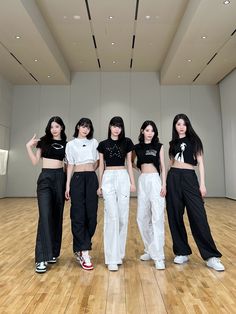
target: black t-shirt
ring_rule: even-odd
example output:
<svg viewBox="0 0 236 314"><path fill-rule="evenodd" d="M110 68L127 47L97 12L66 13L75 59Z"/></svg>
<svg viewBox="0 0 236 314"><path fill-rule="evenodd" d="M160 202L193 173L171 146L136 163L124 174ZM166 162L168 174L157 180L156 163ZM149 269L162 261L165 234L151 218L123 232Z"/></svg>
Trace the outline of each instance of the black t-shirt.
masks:
<svg viewBox="0 0 236 314"><path fill-rule="evenodd" d="M152 143L147 144L143 143L138 143L140 144L136 144L134 148L137 158L137 166L140 170L141 169L141 165L145 163L149 164L153 164L156 168L159 173L160 173L160 150L163 144L159 143L152 144Z"/></svg>
<svg viewBox="0 0 236 314"><path fill-rule="evenodd" d="M194 153L192 144L189 138L187 137L183 137L185 138L180 138L176 140L175 140L173 152L173 156L176 161L187 163L195 166L197 165L197 161L195 157L194 158Z"/></svg>
<svg viewBox="0 0 236 314"><path fill-rule="evenodd" d="M54 159L62 161L64 159L65 155L65 153L66 141L62 140L49 139L51 140L47 143L43 140L40 140L37 144L36 148L40 148L41 150L41 157L47 158L50 159Z"/></svg>
<svg viewBox="0 0 236 314"><path fill-rule="evenodd" d="M125 164L125 160L127 153L128 153L133 150L134 145L131 139L125 137L123 140L113 140L110 138L99 143L97 150L104 155L104 159L106 166L124 166Z"/></svg>

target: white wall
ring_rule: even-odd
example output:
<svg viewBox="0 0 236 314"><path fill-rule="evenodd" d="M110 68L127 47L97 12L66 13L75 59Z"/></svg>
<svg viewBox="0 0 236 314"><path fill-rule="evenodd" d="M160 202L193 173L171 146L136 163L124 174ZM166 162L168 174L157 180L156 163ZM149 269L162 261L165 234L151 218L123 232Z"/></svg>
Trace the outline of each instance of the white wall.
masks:
<svg viewBox="0 0 236 314"><path fill-rule="evenodd" d="M224 147L225 173L226 196L233 199L236 199L236 145L235 147L236 139L236 69L231 74L226 77L220 84L221 106L223 131Z"/></svg>
<svg viewBox="0 0 236 314"><path fill-rule="evenodd" d="M167 157L168 143L171 136L172 121L175 114L183 112L189 115L193 125L201 137L205 148L206 170L206 180L209 196L225 196L224 180L219 180L219 176L224 178L223 156L219 93L218 86L160 86L158 74L153 72L143 73L132 73L128 72L118 73L106 73L74 73L71 86L15 86L14 91L11 145L11 152L9 165L8 184L7 192L9 196L30 196L35 195L36 182L40 167L33 167L27 157L25 143L35 132L41 137L44 133L44 129L49 118L53 115L60 115L66 123L68 139L72 136L75 124L83 115L92 119L95 129L95 137L99 140L106 138L109 120L115 115L120 115L124 118L126 129L126 135L131 137L136 144L140 127L144 120L151 119L157 123L161 141L164 143Z"/></svg>
<svg viewBox="0 0 236 314"><path fill-rule="evenodd" d="M0 149L9 150L10 132L11 121L12 101L13 88L11 84L0 76ZM6 193L7 175L0 175L0 198L5 197Z"/></svg>

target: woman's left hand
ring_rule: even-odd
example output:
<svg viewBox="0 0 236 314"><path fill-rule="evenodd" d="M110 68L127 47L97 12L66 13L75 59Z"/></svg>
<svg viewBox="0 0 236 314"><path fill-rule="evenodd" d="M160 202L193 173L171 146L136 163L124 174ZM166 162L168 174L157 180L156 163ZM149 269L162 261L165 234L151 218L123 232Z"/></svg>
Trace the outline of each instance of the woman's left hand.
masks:
<svg viewBox="0 0 236 314"><path fill-rule="evenodd" d="M130 187L130 192L135 192L136 191L136 187L135 184L131 184Z"/></svg>
<svg viewBox="0 0 236 314"><path fill-rule="evenodd" d="M207 193L207 191L205 185L200 185L200 188L199 189L202 197L205 197Z"/></svg>
<svg viewBox="0 0 236 314"><path fill-rule="evenodd" d="M161 198L162 197L165 197L166 195L166 187L164 186L162 186L160 193Z"/></svg>

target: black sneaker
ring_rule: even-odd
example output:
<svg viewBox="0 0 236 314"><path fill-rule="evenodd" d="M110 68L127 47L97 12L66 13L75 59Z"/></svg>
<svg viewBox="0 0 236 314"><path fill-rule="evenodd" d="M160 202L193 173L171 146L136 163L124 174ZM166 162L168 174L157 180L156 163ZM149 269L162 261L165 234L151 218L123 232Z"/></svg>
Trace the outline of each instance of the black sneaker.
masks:
<svg viewBox="0 0 236 314"><path fill-rule="evenodd" d="M47 262L47 263L51 264L55 264L57 262L57 258L55 257L52 258L52 259Z"/></svg>
<svg viewBox="0 0 236 314"><path fill-rule="evenodd" d="M45 273L47 270L47 262L38 262L40 263L36 263L36 265L35 272L40 273Z"/></svg>

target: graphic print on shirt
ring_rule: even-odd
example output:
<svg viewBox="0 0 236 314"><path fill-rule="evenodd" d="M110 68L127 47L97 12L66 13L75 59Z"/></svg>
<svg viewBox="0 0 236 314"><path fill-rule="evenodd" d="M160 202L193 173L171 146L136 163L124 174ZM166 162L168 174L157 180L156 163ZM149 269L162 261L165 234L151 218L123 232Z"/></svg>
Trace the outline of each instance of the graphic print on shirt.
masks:
<svg viewBox="0 0 236 314"><path fill-rule="evenodd" d="M107 149L109 152L109 158L115 157L122 158L119 146L118 147L115 143L113 147L107 147Z"/></svg>
<svg viewBox="0 0 236 314"><path fill-rule="evenodd" d="M147 151L146 149L145 155L148 156L152 156L156 157L157 153L158 152L154 149L148 149Z"/></svg>
<svg viewBox="0 0 236 314"><path fill-rule="evenodd" d="M57 150L65 148L64 147L64 146L58 143L55 143L51 144L52 147Z"/></svg>
<svg viewBox="0 0 236 314"><path fill-rule="evenodd" d="M184 153L185 149L187 146L187 144L183 142L183 143L180 144L180 147L181 151L176 154L174 158L176 160L180 162L185 162L184 159Z"/></svg>

